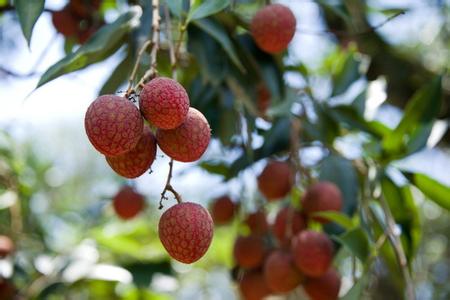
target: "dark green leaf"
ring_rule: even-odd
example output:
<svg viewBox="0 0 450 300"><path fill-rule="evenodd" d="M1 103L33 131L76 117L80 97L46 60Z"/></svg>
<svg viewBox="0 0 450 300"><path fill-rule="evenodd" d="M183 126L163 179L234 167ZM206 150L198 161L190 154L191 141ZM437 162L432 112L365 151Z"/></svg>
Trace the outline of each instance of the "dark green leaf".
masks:
<svg viewBox="0 0 450 300"><path fill-rule="evenodd" d="M352 229L354 226L354 224L351 218L350 218L346 215L342 213L333 211L320 211L322 212L317 212L312 215L314 216L321 217L325 219L329 220L339 225L348 230Z"/></svg>
<svg viewBox="0 0 450 300"><path fill-rule="evenodd" d="M121 84L125 82L130 74L133 67L134 59L133 55L128 52L124 59L119 64L108 79L104 84L99 93L99 95L109 94L116 93Z"/></svg>
<svg viewBox="0 0 450 300"><path fill-rule="evenodd" d="M191 21L196 20L207 17L221 11L230 5L230 0L209 0L207 1L202 1L202 2L199 6L191 8L187 18L187 23Z"/></svg>
<svg viewBox="0 0 450 300"><path fill-rule="evenodd" d="M162 261L160 262L138 263L122 266L126 269L131 272L133 277L133 281L138 287L145 288L149 286L155 273L158 273L168 275L172 275L173 271L171 267L170 261Z"/></svg>
<svg viewBox="0 0 450 300"><path fill-rule="evenodd" d="M199 166L203 169L207 171L212 174L215 174L225 176L228 172L229 167L228 166L227 164L219 161L202 161Z"/></svg>
<svg viewBox="0 0 450 300"><path fill-rule="evenodd" d="M14 0L15 7L19 18L19 20L22 30L24 36L27 41L28 45L30 44L33 28L35 24L42 12L44 8L45 0L35 0L31 1L27 0Z"/></svg>
<svg viewBox="0 0 450 300"><path fill-rule="evenodd" d="M169 8L171 13L180 18L182 14L183 10L183 0L167 0L166 3L167 4Z"/></svg>
<svg viewBox="0 0 450 300"><path fill-rule="evenodd" d="M361 75L359 71L359 66L360 62L356 58L355 54L349 51L342 59L342 61L337 64L334 74L332 75L333 87L332 96L338 95L344 93Z"/></svg>
<svg viewBox="0 0 450 300"><path fill-rule="evenodd" d="M425 194L428 198L436 203L442 207L450 211L450 187L443 184L435 180L424 174L412 174L409 177L414 185Z"/></svg>
<svg viewBox="0 0 450 300"><path fill-rule="evenodd" d="M370 254L369 243L368 238L365 232L360 228L357 228L350 230L339 236L333 236L333 238L340 243L345 247L363 263L365 263Z"/></svg>

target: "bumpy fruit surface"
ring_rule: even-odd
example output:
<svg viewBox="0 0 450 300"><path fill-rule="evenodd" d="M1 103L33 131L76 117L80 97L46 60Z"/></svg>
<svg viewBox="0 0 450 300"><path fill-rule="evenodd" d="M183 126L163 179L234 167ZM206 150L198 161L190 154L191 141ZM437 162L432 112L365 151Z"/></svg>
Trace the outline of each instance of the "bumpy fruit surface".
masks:
<svg viewBox="0 0 450 300"><path fill-rule="evenodd" d="M319 277L326 273L331 265L333 257L333 244L326 234L309 230L306 230L301 232L293 238L292 245L292 252L296 265L303 274L312 277Z"/></svg>
<svg viewBox="0 0 450 300"><path fill-rule="evenodd" d="M129 186L125 186L113 197L113 207L117 215L121 218L125 220L130 219L134 217L142 211L145 205L144 197Z"/></svg>
<svg viewBox="0 0 450 300"><path fill-rule="evenodd" d="M260 210L257 211L250 214L246 217L244 222L249 228L252 234L257 235L262 235L266 234L269 230L269 225L267 221L267 217L265 212Z"/></svg>
<svg viewBox="0 0 450 300"><path fill-rule="evenodd" d="M140 94L140 108L146 120L150 122L153 125L161 129L173 129L179 126L183 123L187 116L189 108L189 98L185 89L176 81L172 79L163 77L159 77L152 80L144 86Z"/></svg>
<svg viewBox="0 0 450 300"><path fill-rule="evenodd" d="M286 6L278 4L273 4L265 7L258 11L251 21L251 32L254 39L259 48L269 53L278 53L286 49L289 43L292 39L296 30L296 20L291 10Z"/></svg>
<svg viewBox="0 0 450 300"><path fill-rule="evenodd" d="M111 95L104 95L99 97L89 106L85 116L85 127L87 135L90 141L97 150L103 154L109 156L114 156L122 154L131 150L135 147L142 135L143 129L143 120L137 108L129 101L122 97Z"/></svg>
<svg viewBox="0 0 450 300"><path fill-rule="evenodd" d="M278 293L286 293L296 288L301 282L303 277L299 270L294 266L292 255L290 253L278 250L271 253L265 262L264 267L264 275L266 282L268 286L273 292Z"/></svg>
<svg viewBox="0 0 450 300"><path fill-rule="evenodd" d="M247 268L254 268L262 265L263 261L266 251L264 240L259 236L252 235L248 236L240 236L236 239L233 250L233 254L235 261L240 267Z"/></svg>
<svg viewBox="0 0 450 300"><path fill-rule="evenodd" d="M283 207L278 213L276 217L272 228L275 236L279 242L281 246L288 246L290 242L290 238L306 228L306 223L300 211L297 210L292 207Z"/></svg>
<svg viewBox="0 0 450 300"><path fill-rule="evenodd" d="M127 178L135 178L145 173L151 167L156 155L156 139L153 134L147 126L145 126L142 136L136 146L131 150L121 155L110 157L106 156L106 161L115 172L120 175Z"/></svg>
<svg viewBox="0 0 450 300"><path fill-rule="evenodd" d="M198 204L189 202L184 202L173 206L163 213L159 222L159 237L164 247L171 257L183 263L190 264L200 259L205 254L209 247L213 237L213 222L211 217L207 210Z"/></svg>
<svg viewBox="0 0 450 300"><path fill-rule="evenodd" d="M265 196L268 201L273 201L278 200L286 196L290 191L294 183L294 173L291 167L288 163L284 162L276 161L269 161L257 179L258 187L261 193Z"/></svg>
<svg viewBox="0 0 450 300"><path fill-rule="evenodd" d="M8 236L0 235L0 258L4 257L11 254L14 250L14 244L13 242Z"/></svg>
<svg viewBox="0 0 450 300"><path fill-rule="evenodd" d="M308 188L302 199L302 206L304 211L308 216L317 212L330 211L340 211L342 207L342 196L340 191L338 187L334 184L330 182L323 181L315 184ZM322 223L326 223L330 221L321 217L312 217L314 220Z"/></svg>
<svg viewBox="0 0 450 300"><path fill-rule="evenodd" d="M192 162L197 160L200 158L207 148L209 143L211 134L208 122L202 113L191 107L184 122L177 128L168 130L158 129L156 135L158 145L164 153L175 160L182 162Z"/></svg>
<svg viewBox="0 0 450 300"><path fill-rule="evenodd" d="M312 300L337 300L340 288L341 282L340 276L336 270L331 267L325 274L320 277L316 278L307 278L304 284L304 289L308 295Z"/></svg>
<svg viewBox="0 0 450 300"><path fill-rule="evenodd" d="M211 207L211 215L215 225L223 225L229 223L232 219L237 210L237 205L233 202L229 196L224 195L214 200Z"/></svg>
<svg viewBox="0 0 450 300"><path fill-rule="evenodd" d="M271 292L265 281L264 277L261 271L251 271L245 272L241 279L239 283L239 288L241 293L244 300L261 300L265 297L269 295Z"/></svg>
<svg viewBox="0 0 450 300"><path fill-rule="evenodd" d="M52 12L52 21L53 25L57 31L66 37L72 37L77 35L79 28L80 19L73 15L71 11L66 7L61 10Z"/></svg>

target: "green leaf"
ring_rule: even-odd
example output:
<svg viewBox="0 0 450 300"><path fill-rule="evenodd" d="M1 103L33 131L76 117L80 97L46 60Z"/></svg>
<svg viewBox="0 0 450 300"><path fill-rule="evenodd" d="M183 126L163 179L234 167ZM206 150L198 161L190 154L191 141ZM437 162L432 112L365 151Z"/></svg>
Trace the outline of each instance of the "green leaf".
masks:
<svg viewBox="0 0 450 300"><path fill-rule="evenodd" d="M350 218L346 215L342 213L333 211L323 211L321 212L317 212L312 215L314 216L321 217L325 219L329 220L339 225L348 230L352 229L354 226L354 224L351 218Z"/></svg>
<svg viewBox="0 0 450 300"><path fill-rule="evenodd" d="M133 8L119 17L116 21L103 27L98 31L83 45L73 53L68 55L64 58L49 68L42 76L36 88L37 88L62 75L79 70L104 59L112 54L123 44L122 41L125 36L136 24L141 15L141 9Z"/></svg>
<svg viewBox="0 0 450 300"><path fill-rule="evenodd" d="M360 228L357 228L350 230L339 236L333 236L333 238L340 243L345 247L363 263L365 263L370 254L369 241L367 236L365 232Z"/></svg>
<svg viewBox="0 0 450 300"><path fill-rule="evenodd" d="M361 75L359 70L359 66L360 62L356 58L355 53L349 52L339 61L337 63L335 71L332 76L333 86L332 96L335 96L344 93Z"/></svg>
<svg viewBox="0 0 450 300"><path fill-rule="evenodd" d="M182 14L183 10L183 0L169 0L165 1L168 6L171 13L180 18Z"/></svg>
<svg viewBox="0 0 450 300"><path fill-rule="evenodd" d="M27 41L28 45L30 45L31 38L34 25L43 11L45 2L45 0L32 0L34 1L26 0L15 0L14 3L18 16L22 31L24 36Z"/></svg>
<svg viewBox="0 0 450 300"><path fill-rule="evenodd" d="M344 296L339 299L342 300L358 300L363 299L362 295L369 281L369 276L371 276L367 273L364 273L352 287Z"/></svg>
<svg viewBox="0 0 450 300"><path fill-rule="evenodd" d="M199 166L203 169L212 174L215 174L225 176L228 172L229 167L226 163L218 161L202 161Z"/></svg>
<svg viewBox="0 0 450 300"><path fill-rule="evenodd" d="M217 22L211 19L205 19L201 20L197 20L192 23L203 30L207 33L219 43L232 61L240 71L245 73L245 69L237 56L235 48L225 29Z"/></svg>
<svg viewBox="0 0 450 300"><path fill-rule="evenodd" d="M440 206L450 211L450 187L443 184L435 180L424 174L413 174L409 176L415 186L425 194L428 198L436 203Z"/></svg>
<svg viewBox="0 0 450 300"><path fill-rule="evenodd" d="M120 62L106 82L104 84L99 93L99 95L109 94L117 92L117 90L127 79L130 74L133 67L134 57L128 52L124 59Z"/></svg>
<svg viewBox="0 0 450 300"><path fill-rule="evenodd" d="M230 0L209 0L207 1L202 1L202 2L199 6L191 8L188 15L187 20L186 22L189 23L191 21L196 20L210 16L221 11L230 5Z"/></svg>

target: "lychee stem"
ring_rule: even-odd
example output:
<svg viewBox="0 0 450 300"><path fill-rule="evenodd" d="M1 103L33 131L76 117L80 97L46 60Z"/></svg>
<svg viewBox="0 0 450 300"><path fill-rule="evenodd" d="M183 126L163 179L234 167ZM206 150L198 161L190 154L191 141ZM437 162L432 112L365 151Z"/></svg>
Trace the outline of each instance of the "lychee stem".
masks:
<svg viewBox="0 0 450 300"><path fill-rule="evenodd" d="M152 43L152 41L151 40L147 40L142 46L139 51L137 57L136 61L129 79L129 83L125 96L125 98L128 98L134 91L133 87L133 83L135 79L137 72L139 64L143 54Z"/></svg>
<svg viewBox="0 0 450 300"><path fill-rule="evenodd" d="M159 209L161 209L163 208L162 201L168 199L166 195L167 191L169 191L172 193L179 204L183 202L182 199L181 195L175 190L171 184L171 182L173 171L173 159L171 159L169 163L169 171L165 187L161 194L161 198L159 204Z"/></svg>

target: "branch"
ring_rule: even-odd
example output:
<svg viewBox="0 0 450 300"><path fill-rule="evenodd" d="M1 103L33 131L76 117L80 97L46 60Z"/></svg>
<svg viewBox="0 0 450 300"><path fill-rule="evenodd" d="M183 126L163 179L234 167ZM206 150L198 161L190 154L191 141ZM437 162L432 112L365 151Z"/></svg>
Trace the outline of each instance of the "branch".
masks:
<svg viewBox="0 0 450 300"><path fill-rule="evenodd" d="M136 61L129 79L129 83L125 96L125 98L127 98L132 94L135 92L135 91L132 86L137 73L138 68L143 54L152 43L152 41L151 40L147 40L142 46L138 53Z"/></svg>
<svg viewBox="0 0 450 300"><path fill-rule="evenodd" d="M301 174L301 180L306 177L306 183L308 184L312 183L313 179L308 169L304 167L301 161L300 152L300 142L299 138L301 134L302 129L300 120L294 117L291 122L290 143L290 158L293 163L295 167L296 173Z"/></svg>
<svg viewBox="0 0 450 300"><path fill-rule="evenodd" d="M162 202L163 200L167 200L168 198L166 195L166 194L169 190L174 196L178 203L182 203L182 199L180 194L172 187L171 182L172 177L173 173L173 159L171 159L169 163L169 171L168 175L164 189L161 194L161 198L159 204L159 209L162 209L163 207Z"/></svg>

